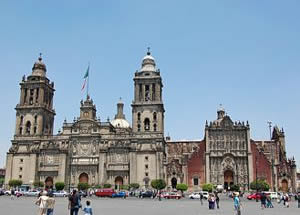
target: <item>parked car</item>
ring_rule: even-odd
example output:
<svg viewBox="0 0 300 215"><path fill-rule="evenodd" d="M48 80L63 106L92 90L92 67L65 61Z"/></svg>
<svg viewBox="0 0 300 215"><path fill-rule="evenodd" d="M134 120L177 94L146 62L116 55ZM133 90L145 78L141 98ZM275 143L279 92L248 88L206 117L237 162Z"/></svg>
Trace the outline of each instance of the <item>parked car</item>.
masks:
<svg viewBox="0 0 300 215"><path fill-rule="evenodd" d="M0 196L5 195L5 191L1 189L0 192Z"/></svg>
<svg viewBox="0 0 300 215"><path fill-rule="evenodd" d="M62 190L60 191L54 191L53 194L55 197L64 197L68 196L68 193L66 191Z"/></svg>
<svg viewBox="0 0 300 215"><path fill-rule="evenodd" d="M259 199L259 201L261 197L261 193L254 193L247 196L248 201L249 200L254 200Z"/></svg>
<svg viewBox="0 0 300 215"><path fill-rule="evenodd" d="M25 194L23 195L28 196L36 196L37 197L39 195L40 191L38 190L30 190L23 193Z"/></svg>
<svg viewBox="0 0 300 215"><path fill-rule="evenodd" d="M96 196L101 197L112 197L112 194L116 193L115 192L113 189L109 188L105 188L103 189L97 189L95 193Z"/></svg>
<svg viewBox="0 0 300 215"><path fill-rule="evenodd" d="M141 198L149 198L153 197L153 192L149 190L141 193Z"/></svg>
<svg viewBox="0 0 300 215"><path fill-rule="evenodd" d="M165 193L164 198L169 199L178 199L183 198L181 197L183 196L178 193L174 192L170 192L166 194Z"/></svg>
<svg viewBox="0 0 300 215"><path fill-rule="evenodd" d="M113 193L111 197L114 198L123 198L127 196L126 192L125 191L121 191L117 193Z"/></svg>
<svg viewBox="0 0 300 215"><path fill-rule="evenodd" d="M188 198L193 199L200 199L200 192L194 192L188 196L190 197Z"/></svg>
<svg viewBox="0 0 300 215"><path fill-rule="evenodd" d="M270 195L270 198L273 199L278 199L279 197L278 193L276 192L264 192L266 195Z"/></svg>
<svg viewBox="0 0 300 215"><path fill-rule="evenodd" d="M201 191L202 194L204 199L208 199L209 193L206 191Z"/></svg>

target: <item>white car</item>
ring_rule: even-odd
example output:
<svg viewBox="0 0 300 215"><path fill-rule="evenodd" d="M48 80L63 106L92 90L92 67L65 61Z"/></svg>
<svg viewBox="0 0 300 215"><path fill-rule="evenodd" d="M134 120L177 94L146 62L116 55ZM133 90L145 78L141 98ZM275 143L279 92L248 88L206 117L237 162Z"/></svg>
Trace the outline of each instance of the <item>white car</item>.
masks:
<svg viewBox="0 0 300 215"><path fill-rule="evenodd" d="M40 192L39 190L30 190L23 193L25 194L23 195L28 196L38 196Z"/></svg>
<svg viewBox="0 0 300 215"><path fill-rule="evenodd" d="M278 193L276 192L264 192L266 195L270 195L270 198L273 199L278 199L279 197Z"/></svg>
<svg viewBox="0 0 300 215"><path fill-rule="evenodd" d="M63 191L54 191L53 194L55 197L64 197L68 196L68 193L66 191L62 190Z"/></svg>
<svg viewBox="0 0 300 215"><path fill-rule="evenodd" d="M188 196L190 197L188 198L193 199L200 199L200 192L194 192Z"/></svg>
<svg viewBox="0 0 300 215"><path fill-rule="evenodd" d="M208 199L209 193L206 191L201 191L201 192L203 196L203 198Z"/></svg>

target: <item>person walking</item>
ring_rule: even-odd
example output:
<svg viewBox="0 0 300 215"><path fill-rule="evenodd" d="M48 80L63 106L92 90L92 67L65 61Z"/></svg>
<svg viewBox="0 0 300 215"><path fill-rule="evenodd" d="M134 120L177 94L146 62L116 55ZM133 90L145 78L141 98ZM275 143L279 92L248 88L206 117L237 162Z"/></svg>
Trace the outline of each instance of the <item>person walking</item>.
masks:
<svg viewBox="0 0 300 215"><path fill-rule="evenodd" d="M42 195L41 195L35 203L35 204L39 206L39 211L38 215L47 215L47 199L48 201L47 191L43 191Z"/></svg>
<svg viewBox="0 0 300 215"><path fill-rule="evenodd" d="M285 197L285 204L288 209L289 207L289 203L290 199L288 194L286 194Z"/></svg>
<svg viewBox="0 0 300 215"><path fill-rule="evenodd" d="M215 195L215 199L217 207L218 210L219 208L219 200L220 200L217 192Z"/></svg>
<svg viewBox="0 0 300 215"><path fill-rule="evenodd" d="M69 201L68 208L70 211L70 215L78 215L78 212L81 205L80 204L80 199L79 195L78 195L76 190L73 190L72 193L73 194L69 196Z"/></svg>
<svg viewBox="0 0 300 215"><path fill-rule="evenodd" d="M261 196L261 209L267 208L266 207L266 197L265 193L262 193Z"/></svg>
<svg viewBox="0 0 300 215"><path fill-rule="evenodd" d="M203 204L203 194L204 193L200 192L200 200L202 206Z"/></svg>
<svg viewBox="0 0 300 215"><path fill-rule="evenodd" d="M54 210L55 200L53 196L53 192L49 192L48 194L47 205L47 215L52 215L54 214Z"/></svg>
<svg viewBox="0 0 300 215"><path fill-rule="evenodd" d="M272 200L270 195L267 195L266 198L266 207L269 208L274 208L273 203L272 205Z"/></svg>
<svg viewBox="0 0 300 215"><path fill-rule="evenodd" d="M11 200L15 200L14 199L15 192L13 188L11 191Z"/></svg>
<svg viewBox="0 0 300 215"><path fill-rule="evenodd" d="M84 209L83 208L84 215L93 215L92 208L90 205L91 203L88 199L86 202L86 205Z"/></svg>
<svg viewBox="0 0 300 215"><path fill-rule="evenodd" d="M241 206L239 197L239 193L238 192L234 192L233 194L234 198L233 197L234 203L234 210L236 211L236 215L241 215Z"/></svg>

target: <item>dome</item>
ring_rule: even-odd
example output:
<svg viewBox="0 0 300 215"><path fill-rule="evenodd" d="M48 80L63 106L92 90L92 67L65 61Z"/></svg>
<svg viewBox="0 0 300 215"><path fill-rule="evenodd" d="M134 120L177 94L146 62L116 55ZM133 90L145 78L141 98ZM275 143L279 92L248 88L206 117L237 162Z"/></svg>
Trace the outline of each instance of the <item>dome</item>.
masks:
<svg viewBox="0 0 300 215"><path fill-rule="evenodd" d="M45 76L46 70L46 65L42 62L42 58L40 53L40 58L39 56L38 61L35 62L32 69L32 75L43 76Z"/></svg>
<svg viewBox="0 0 300 215"><path fill-rule="evenodd" d="M116 128L129 128L130 126L129 122L125 119L121 119L117 118L119 119L115 119L111 121L111 124Z"/></svg>
<svg viewBox="0 0 300 215"><path fill-rule="evenodd" d="M154 57L151 54L149 50L149 48L147 54L144 58L143 57L142 64L141 72L152 71L156 71L155 66L156 66Z"/></svg>

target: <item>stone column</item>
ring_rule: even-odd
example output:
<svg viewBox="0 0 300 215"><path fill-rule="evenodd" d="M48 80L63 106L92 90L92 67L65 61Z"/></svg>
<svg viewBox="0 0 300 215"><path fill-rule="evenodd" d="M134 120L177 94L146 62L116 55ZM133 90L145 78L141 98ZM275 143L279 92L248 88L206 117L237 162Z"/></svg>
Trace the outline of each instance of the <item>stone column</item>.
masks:
<svg viewBox="0 0 300 215"><path fill-rule="evenodd" d="M130 173L129 178L129 183L137 183L137 156L135 151L131 152L129 152L129 160L130 158L129 164L130 168L129 175Z"/></svg>

